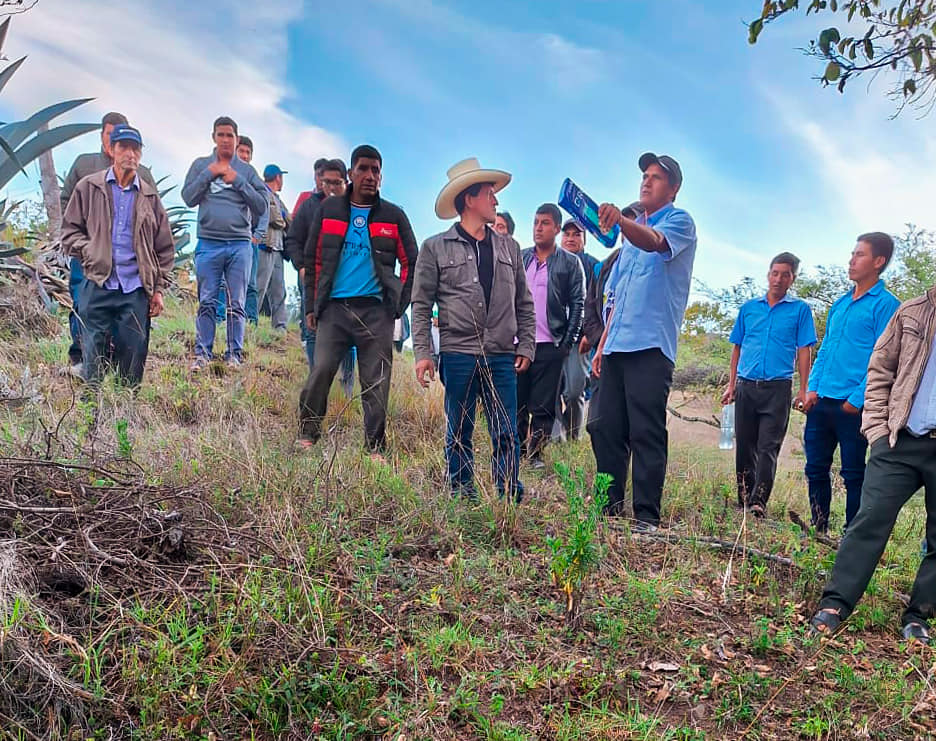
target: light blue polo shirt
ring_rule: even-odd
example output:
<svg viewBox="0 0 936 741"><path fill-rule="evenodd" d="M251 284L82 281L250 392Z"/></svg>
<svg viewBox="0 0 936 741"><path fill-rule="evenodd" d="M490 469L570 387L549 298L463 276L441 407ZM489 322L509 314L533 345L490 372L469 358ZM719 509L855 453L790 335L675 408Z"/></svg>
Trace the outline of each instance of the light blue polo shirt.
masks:
<svg viewBox="0 0 936 741"><path fill-rule="evenodd" d="M831 307L828 313L825 334L810 375L808 389L817 393L821 397L847 401L857 408L863 408L868 364L875 344L901 302L886 289L884 281L880 279L874 286L855 301L852 290L839 298Z"/></svg>
<svg viewBox="0 0 936 741"><path fill-rule="evenodd" d="M331 298L382 297L382 289L377 278L372 256L368 222L370 207L358 207L352 203L350 211L350 221L333 281Z"/></svg>
<svg viewBox="0 0 936 741"><path fill-rule="evenodd" d="M675 363L677 340L688 299L697 240L694 221L686 211L669 203L648 217L641 217L640 222L663 234L670 249L664 252L649 252L636 247L623 237L619 257L608 279L607 299L610 311L604 354L659 348L670 361Z"/></svg>
<svg viewBox="0 0 936 741"><path fill-rule="evenodd" d="M748 301L742 305L729 338L730 342L741 347L738 368L738 377L750 380L775 380L792 379L794 371L797 349L815 344L817 340L812 312L806 302L787 294L771 308L765 295Z"/></svg>

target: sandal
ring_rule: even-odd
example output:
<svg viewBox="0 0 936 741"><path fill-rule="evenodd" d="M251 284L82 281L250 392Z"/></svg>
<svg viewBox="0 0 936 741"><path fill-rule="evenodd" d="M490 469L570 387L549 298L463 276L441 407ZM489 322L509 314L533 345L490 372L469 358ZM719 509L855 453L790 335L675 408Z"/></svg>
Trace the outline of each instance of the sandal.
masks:
<svg viewBox="0 0 936 741"><path fill-rule="evenodd" d="M816 612L810 621L811 632L815 635L822 635L831 636L837 631L843 620L837 608L824 608Z"/></svg>
<svg viewBox="0 0 936 741"><path fill-rule="evenodd" d="M919 622L914 621L904 625L902 631L902 637L908 641L916 641L925 645L929 645L930 638L927 626Z"/></svg>

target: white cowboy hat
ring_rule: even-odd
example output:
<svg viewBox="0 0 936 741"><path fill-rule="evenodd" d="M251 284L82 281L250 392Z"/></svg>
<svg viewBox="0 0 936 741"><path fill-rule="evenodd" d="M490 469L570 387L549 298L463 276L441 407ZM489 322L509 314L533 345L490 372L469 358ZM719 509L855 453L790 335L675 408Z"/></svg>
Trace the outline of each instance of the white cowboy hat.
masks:
<svg viewBox="0 0 936 741"><path fill-rule="evenodd" d="M462 160L447 170L448 182L443 188L437 198L435 205L435 212L440 219L452 219L458 216L454 204L454 200L457 195L470 186L480 183L493 183L495 193L501 190L511 181L511 174L500 170L482 169L477 159L472 157Z"/></svg>

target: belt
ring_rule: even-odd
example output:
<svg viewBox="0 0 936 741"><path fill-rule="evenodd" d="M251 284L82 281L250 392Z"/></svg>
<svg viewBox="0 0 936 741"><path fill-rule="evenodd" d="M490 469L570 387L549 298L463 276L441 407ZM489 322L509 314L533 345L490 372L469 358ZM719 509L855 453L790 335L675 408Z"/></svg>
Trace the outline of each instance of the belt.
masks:
<svg viewBox="0 0 936 741"><path fill-rule="evenodd" d="M350 306L358 306L378 303L376 304L382 303L382 298L377 296L355 296L357 297L339 298L332 298L330 301Z"/></svg>
<svg viewBox="0 0 936 741"><path fill-rule="evenodd" d="M792 384L792 379L753 380L741 377L738 377L738 383L755 386L756 387L768 387L778 385L788 385Z"/></svg>

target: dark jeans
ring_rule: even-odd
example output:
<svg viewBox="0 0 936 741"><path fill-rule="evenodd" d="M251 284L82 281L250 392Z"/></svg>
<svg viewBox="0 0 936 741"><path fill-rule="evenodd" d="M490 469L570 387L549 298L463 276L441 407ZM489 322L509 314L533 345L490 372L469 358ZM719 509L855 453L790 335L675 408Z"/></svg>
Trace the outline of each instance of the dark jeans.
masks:
<svg viewBox="0 0 936 741"><path fill-rule="evenodd" d="M824 531L828 529L832 488L830 475L835 447L839 445L841 462L841 476L846 488L846 516L845 523L846 529L857 514L861 499L861 490L865 473L867 442L861 432L861 414L848 413L842 409L843 399L820 398L808 414L804 431L805 473L807 478L812 519L812 524L819 530Z"/></svg>
<svg viewBox="0 0 936 741"><path fill-rule="evenodd" d="M246 315L247 321L257 324L259 319L258 290L259 250L259 246L251 240L252 255L244 305L244 310Z"/></svg>
<svg viewBox="0 0 936 741"><path fill-rule="evenodd" d="M832 574L821 597L820 608L838 608L843 618L850 614L863 594L883 553L901 508L921 486L925 487L926 523L926 553L921 562L912 588L909 604L903 615L903 623L924 622L936 614L936 437L916 438L904 430L899 433L894 447L890 448L887 436L877 439L872 446L862 490L860 508L839 546Z"/></svg>
<svg viewBox="0 0 936 741"><path fill-rule="evenodd" d="M656 525L660 520L660 508L667 461L666 405L672 380L673 364L658 347L637 352L611 353L602 358L599 394L591 400L587 429L590 435L598 472L609 474L613 478L608 494L607 514L618 515L623 512L629 461L633 455L633 507L636 520Z"/></svg>
<svg viewBox="0 0 936 741"><path fill-rule="evenodd" d="M567 348L557 348L550 342L536 344L535 359L526 372L519 375L517 380L518 432L521 449L529 452L530 457L539 455L544 444L550 439L556 416L557 404L565 359L568 353Z"/></svg>
<svg viewBox="0 0 936 741"><path fill-rule="evenodd" d="M113 340L113 361L120 379L134 387L141 383L148 350L150 327L149 300L142 287L130 293L98 287L93 281L85 279L80 294L79 312L82 323L83 374L87 382L93 385L99 382L108 358L109 344Z"/></svg>
<svg viewBox="0 0 936 741"><path fill-rule="evenodd" d="M472 439L474 430L477 402L479 394L487 421L492 447L491 471L493 479L501 496L507 493L516 497L517 501L522 497L523 488L518 479L518 464L520 448L516 425L517 407L517 374L514 367L515 357L512 353L483 356L454 353L441 353L440 376L445 388L445 408L447 423L445 448L449 479L452 493L474 495L474 460Z"/></svg>
<svg viewBox="0 0 936 741"><path fill-rule="evenodd" d="M792 380L754 381L738 377L735 396L736 464L737 488L739 506L766 506L774 484L778 455L788 426L792 396Z"/></svg>
<svg viewBox="0 0 936 741"><path fill-rule="evenodd" d="M327 410L329 389L340 365L352 345L357 348L366 444L371 450L382 450L385 446L385 431L392 365L393 314L383 302L374 298L332 299L323 309L317 323L314 363L300 397L300 438L316 442L321 434L321 423Z"/></svg>
<svg viewBox="0 0 936 741"><path fill-rule="evenodd" d="M73 309L69 314L69 325L71 341L68 351L69 360L73 365L82 362L81 327L81 322L79 318L79 297L84 281L84 275L79 258L72 257L70 261L69 284L69 290L73 305Z"/></svg>

